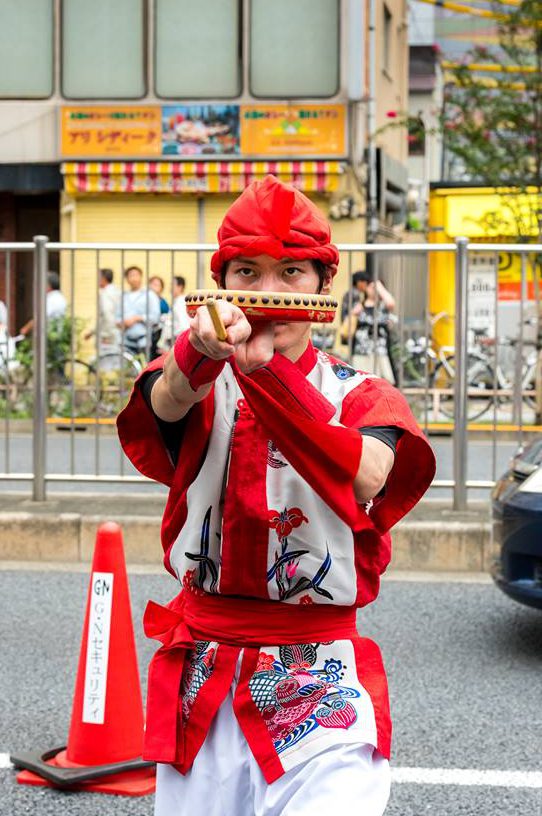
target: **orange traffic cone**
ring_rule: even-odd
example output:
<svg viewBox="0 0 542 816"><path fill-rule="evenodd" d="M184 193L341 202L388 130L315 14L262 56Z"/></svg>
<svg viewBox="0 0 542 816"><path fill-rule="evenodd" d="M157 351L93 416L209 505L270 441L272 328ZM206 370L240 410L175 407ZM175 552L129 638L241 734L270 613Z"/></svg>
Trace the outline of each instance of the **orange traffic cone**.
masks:
<svg viewBox="0 0 542 816"><path fill-rule="evenodd" d="M80 790L137 796L153 792L155 787L155 764L141 760L144 725L143 710L121 528L109 521L98 528L90 581L68 741L67 747L56 748L43 753L28 753L13 755L11 759L15 767L27 769L18 774L17 781L22 784L45 785Z"/></svg>

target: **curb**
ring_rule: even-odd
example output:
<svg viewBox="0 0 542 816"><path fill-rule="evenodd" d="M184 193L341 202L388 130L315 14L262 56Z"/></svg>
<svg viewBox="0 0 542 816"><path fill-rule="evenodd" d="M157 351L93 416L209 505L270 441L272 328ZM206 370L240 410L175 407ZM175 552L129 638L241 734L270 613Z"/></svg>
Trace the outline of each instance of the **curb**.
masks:
<svg viewBox="0 0 542 816"><path fill-rule="evenodd" d="M491 542L491 524L486 521L440 520L417 520L400 522L392 531L393 553L391 569L402 571L488 572L494 554ZM17 511L0 513L0 523L2 534L0 544L0 561L37 561L65 563L86 563L92 560L97 526L104 521L103 516L72 513L34 513ZM122 526L127 564L161 564L163 555L160 543L161 518L157 516L118 516L115 520Z"/></svg>

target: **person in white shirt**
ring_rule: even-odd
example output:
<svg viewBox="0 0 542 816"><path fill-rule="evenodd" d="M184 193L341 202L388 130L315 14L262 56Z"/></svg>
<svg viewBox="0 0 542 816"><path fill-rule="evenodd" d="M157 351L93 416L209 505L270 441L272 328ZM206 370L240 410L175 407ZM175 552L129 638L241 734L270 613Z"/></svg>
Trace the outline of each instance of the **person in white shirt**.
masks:
<svg viewBox="0 0 542 816"><path fill-rule="evenodd" d="M124 292L118 307L116 317L118 327L122 329L123 343L126 349L135 354L139 354L151 345L151 336L153 328L159 325L160 317L160 302L156 293L149 289L142 287L143 272L138 266L132 266L125 269L124 276L131 291Z"/></svg>
<svg viewBox="0 0 542 816"><path fill-rule="evenodd" d="M184 294L186 283L185 278L181 276L175 276L173 290L173 335L176 336L185 330L190 327L190 319L187 314Z"/></svg>
<svg viewBox="0 0 542 816"><path fill-rule="evenodd" d="M89 339L96 334L99 327L99 344L101 348L106 347L115 347L120 343L119 332L117 325L117 313L120 301L120 292L117 287L113 282L113 270L108 268L101 268L99 272L99 325L85 333L85 339Z"/></svg>
<svg viewBox="0 0 542 816"><path fill-rule="evenodd" d="M67 307L67 302L65 297L60 290L60 277L57 272L51 271L47 275L46 308L46 317L48 326L52 321L62 319L66 317ZM26 336L31 333L34 325L34 319L30 318L20 329L19 334Z"/></svg>

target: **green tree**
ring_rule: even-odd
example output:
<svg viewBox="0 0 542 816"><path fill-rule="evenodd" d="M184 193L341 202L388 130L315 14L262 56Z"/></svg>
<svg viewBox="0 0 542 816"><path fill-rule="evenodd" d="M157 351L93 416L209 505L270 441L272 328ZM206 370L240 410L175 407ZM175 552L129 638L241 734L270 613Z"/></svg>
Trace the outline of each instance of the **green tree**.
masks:
<svg viewBox="0 0 542 816"><path fill-rule="evenodd" d="M501 206L499 210L482 213L479 219L488 235L514 237L519 242L542 240L542 0L522 0L515 6L500 1L493 4L499 43L493 48L476 47L467 54L461 64L448 67L441 123L447 177L485 184L494 188L500 195ZM542 348L542 314L540 288L541 258L534 254L529 258L538 315L538 344ZM538 388L538 415L542 414L542 370L539 365Z"/></svg>
<svg viewBox="0 0 542 816"><path fill-rule="evenodd" d="M516 6L494 3L499 45L492 49L477 47L467 54L462 64L449 68L442 115L443 146L451 176L460 173L462 178L497 188L512 188L523 191L531 188L539 193L542 186L542 0L524 0ZM535 212L521 206L514 213L519 235L525 237L542 232L542 209L537 205Z"/></svg>

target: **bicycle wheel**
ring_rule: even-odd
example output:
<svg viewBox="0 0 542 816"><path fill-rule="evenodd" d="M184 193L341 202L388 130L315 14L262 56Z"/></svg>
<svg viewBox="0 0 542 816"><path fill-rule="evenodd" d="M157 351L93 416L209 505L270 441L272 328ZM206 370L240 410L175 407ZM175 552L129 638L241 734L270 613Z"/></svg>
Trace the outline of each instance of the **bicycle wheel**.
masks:
<svg viewBox="0 0 542 816"><path fill-rule="evenodd" d="M91 365L83 361L66 359L48 366L48 405L49 415L53 417L72 417L76 418L91 417L95 416L98 398L98 392L95 372Z"/></svg>
<svg viewBox="0 0 542 816"><path fill-rule="evenodd" d="M494 376L493 370L487 362L475 355L467 355L467 420L472 421L477 419L487 411L493 402ZM436 367L431 378L431 387L439 392L439 410L445 417L453 419L455 415L454 409L455 405L454 386L455 378L455 357L449 356L445 363L441 361Z"/></svg>
<svg viewBox="0 0 542 816"><path fill-rule="evenodd" d="M101 416L109 417L116 416L125 405L129 397L134 380L143 368L137 359L128 352L119 350L101 354L96 363L96 373L98 384L98 411Z"/></svg>
<svg viewBox="0 0 542 816"><path fill-rule="evenodd" d="M536 376L538 352L535 351L533 354L529 354L524 363L522 374L522 382L523 400L528 409L537 413L536 384Z"/></svg>

